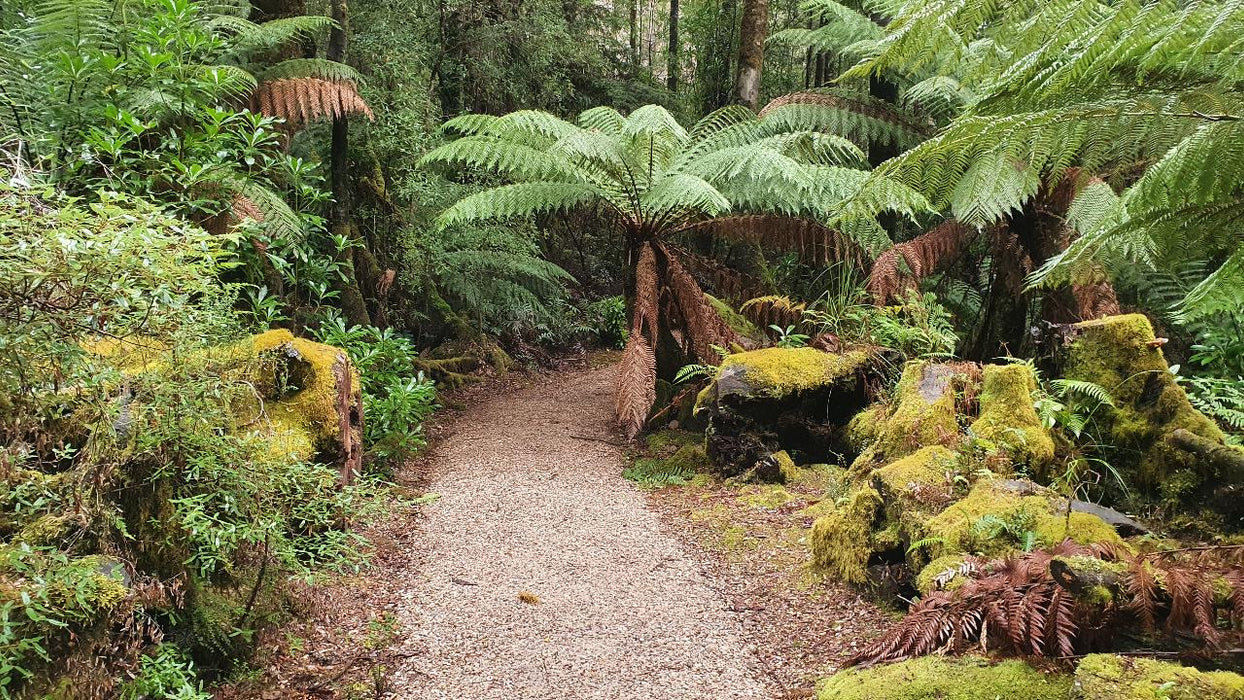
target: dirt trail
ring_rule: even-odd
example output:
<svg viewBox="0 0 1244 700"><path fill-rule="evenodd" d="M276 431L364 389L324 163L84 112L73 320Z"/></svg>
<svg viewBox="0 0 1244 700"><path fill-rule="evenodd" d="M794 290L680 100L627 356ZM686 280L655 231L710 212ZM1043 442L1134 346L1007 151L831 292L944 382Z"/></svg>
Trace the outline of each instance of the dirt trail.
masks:
<svg viewBox="0 0 1244 700"><path fill-rule="evenodd" d="M547 383L495 398L475 407L434 451L431 490L441 496L421 517L414 574L398 607L412 653L391 675L399 698L587 699L767 698L773 696L725 603L709 586L701 570L631 484L620 477L622 457L611 424L611 390L615 367L554 377ZM519 601L524 590L538 596L538 605Z"/></svg>

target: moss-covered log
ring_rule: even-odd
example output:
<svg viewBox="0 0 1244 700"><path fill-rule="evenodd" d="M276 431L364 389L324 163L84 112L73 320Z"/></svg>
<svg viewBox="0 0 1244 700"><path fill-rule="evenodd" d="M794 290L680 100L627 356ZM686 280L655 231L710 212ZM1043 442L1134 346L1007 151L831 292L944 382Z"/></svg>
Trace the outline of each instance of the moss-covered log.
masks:
<svg viewBox="0 0 1244 700"><path fill-rule="evenodd" d="M722 362L713 381L697 396L697 413L709 419L707 451L720 475L733 476L752 470L758 462L777 452L789 449L802 462L840 462L848 448L845 427L850 418L867 404L866 379L877 372L875 357L862 350L838 354L807 348L769 348L730 355ZM777 473L763 468L760 473Z"/></svg>

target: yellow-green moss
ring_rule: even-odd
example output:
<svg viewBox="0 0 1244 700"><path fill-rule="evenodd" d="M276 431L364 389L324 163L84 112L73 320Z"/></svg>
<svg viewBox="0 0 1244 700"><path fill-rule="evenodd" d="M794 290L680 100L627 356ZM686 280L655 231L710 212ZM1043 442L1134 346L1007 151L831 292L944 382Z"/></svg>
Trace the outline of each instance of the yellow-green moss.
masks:
<svg viewBox="0 0 1244 700"><path fill-rule="evenodd" d="M1021 364L989 365L984 367L979 418L969 427L972 433L1001 447L1015 463L1038 470L1051 462L1054 456L1054 442L1042 424L1034 408L1033 393L1036 388L1036 378L1031 368Z"/></svg>
<svg viewBox="0 0 1244 700"><path fill-rule="evenodd" d="M931 496L947 492L947 474L955 469L958 461L956 453L940 445L930 445L872 472L872 476L880 491L887 499L902 507L917 507L929 502Z"/></svg>
<svg viewBox="0 0 1244 700"><path fill-rule="evenodd" d="M756 485L743 488L741 495L737 498L738 502L749 507L764 510L774 510L797 498L781 485Z"/></svg>
<svg viewBox="0 0 1244 700"><path fill-rule="evenodd" d="M265 400L263 407L268 419L273 454L302 460L315 458L317 452L334 450L340 434L340 417L337 410L338 390L334 367L339 363L347 364L344 352L334 347L295 337L287 329L277 329L258 335L236 347L233 352L247 354L258 360L255 381L271 398ZM284 387L273 386L273 363L280 363L290 354L296 355L293 362L306 364L300 373L297 391L284 392ZM358 386L359 378L351 364L353 386Z"/></svg>
<svg viewBox="0 0 1244 700"><path fill-rule="evenodd" d="M1160 347L1155 344L1153 328L1145 315L1133 314L1084 322L1074 326L1079 334L1071 346L1065 374L1068 378L1096 383L1112 394L1116 408L1106 411L1109 441L1120 452L1113 465L1123 468L1134 484L1145 490L1156 490L1170 473L1199 466L1193 456L1174 447L1166 438L1173 430L1181 428L1210 440L1222 443L1224 435L1213 422L1191 406L1183 389L1174 381Z"/></svg>
<svg viewBox="0 0 1244 700"><path fill-rule="evenodd" d="M1122 541L1114 528L1093 514L1073 512L1069 516L1058 506L1060 499L1050 493L1044 492L1022 496L995 479L977 482L967 497L953 504L926 522L927 536L938 541L929 548L935 554L974 553L986 556L1000 556L1018 548L1025 537L1031 537L1033 546L1051 547L1068 538L1083 544L1103 542L1122 546Z"/></svg>
<svg viewBox="0 0 1244 700"><path fill-rule="evenodd" d="M1094 654L1085 657L1078 666L1075 675L1075 692L1073 697L1079 700L1151 700L1158 698L1165 700L1244 700L1244 676L1228 672L1204 672L1177 664L1150 659L1125 657L1108 654Z"/></svg>
<svg viewBox="0 0 1244 700"><path fill-rule="evenodd" d="M851 466L853 472L863 476L877 465L911 454L924 446L953 444L959 440L959 428L956 418L956 374L945 365L915 361L907 364L896 389L896 397L876 432L876 437Z"/></svg>
<svg viewBox="0 0 1244 700"><path fill-rule="evenodd" d="M772 397L782 397L797 392L819 388L853 372L865 364L867 357L863 351L857 351L840 354L827 353L811 347L798 348L769 348L730 355L724 359L719 369L719 375L734 368L742 368L746 380L755 393Z"/></svg>
<svg viewBox="0 0 1244 700"><path fill-rule="evenodd" d="M813 565L817 569L845 582L852 583L862 583L865 579L867 563L873 551L872 536L873 525L882 506L882 499L876 490L870 487L862 487L854 492L843 505L831 512L818 518L814 523L809 536Z"/></svg>
<svg viewBox="0 0 1244 700"><path fill-rule="evenodd" d="M771 457L777 463L779 471L781 483L793 483L799 480L801 474L801 470L785 450L772 453Z"/></svg>
<svg viewBox="0 0 1244 700"><path fill-rule="evenodd" d="M846 429L846 438L849 448L857 453L863 452L876 441L880 434L883 423L888 411L886 404L876 403L855 415L848 423Z"/></svg>
<svg viewBox="0 0 1244 700"><path fill-rule="evenodd" d="M24 526L13 538L13 542L24 542L33 546L40 546L53 545L69 532L75 519L71 514L45 514Z"/></svg>
<svg viewBox="0 0 1244 700"><path fill-rule="evenodd" d="M952 591L960 587L966 582L968 578L960 571L966 557L961 554L952 554L939 557L923 567L915 579L915 586L922 596L936 590Z"/></svg>
<svg viewBox="0 0 1244 700"><path fill-rule="evenodd" d="M852 669L839 672L822 683L818 689L817 700L1009 700L1022 698L1026 700L1068 700L1072 684L1069 676L1044 674L1020 660L995 663L980 657L947 658L940 656L927 656L899 663L864 669Z"/></svg>
<svg viewBox="0 0 1244 700"><path fill-rule="evenodd" d="M705 294L705 298L713 308L736 334L749 339L758 340L764 337L763 331L741 314L724 302L710 294Z"/></svg>

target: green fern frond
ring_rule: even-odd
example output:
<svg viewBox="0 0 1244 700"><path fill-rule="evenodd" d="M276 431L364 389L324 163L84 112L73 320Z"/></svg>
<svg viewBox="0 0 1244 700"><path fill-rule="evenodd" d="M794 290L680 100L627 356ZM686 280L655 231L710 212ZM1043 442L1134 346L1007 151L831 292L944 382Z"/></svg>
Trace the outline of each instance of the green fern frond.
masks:
<svg viewBox="0 0 1244 700"><path fill-rule="evenodd" d="M271 20L260 24L253 24L249 27L239 27L240 31L232 38L232 44L235 51L243 54L281 47L299 40L303 37L325 31L334 26L335 22L329 17L310 15Z"/></svg>
<svg viewBox="0 0 1244 700"><path fill-rule="evenodd" d="M436 218L436 225L442 229L469 222L488 221L501 221L532 216L543 213L563 212L601 199L604 194L598 188L580 183L552 182L528 182L496 187L464 197Z"/></svg>
<svg viewBox="0 0 1244 700"><path fill-rule="evenodd" d="M1063 399L1075 396L1079 396L1090 399L1098 403L1111 407L1115 406L1113 398L1107 389L1097 384L1086 381L1067 379L1054 379L1049 383L1055 394Z"/></svg>
<svg viewBox="0 0 1244 700"><path fill-rule="evenodd" d="M283 61L263 70L258 76L259 80L266 82L275 80L301 78L315 78L323 80L361 85L363 81L362 76L354 69L343 63L315 58L301 58Z"/></svg>

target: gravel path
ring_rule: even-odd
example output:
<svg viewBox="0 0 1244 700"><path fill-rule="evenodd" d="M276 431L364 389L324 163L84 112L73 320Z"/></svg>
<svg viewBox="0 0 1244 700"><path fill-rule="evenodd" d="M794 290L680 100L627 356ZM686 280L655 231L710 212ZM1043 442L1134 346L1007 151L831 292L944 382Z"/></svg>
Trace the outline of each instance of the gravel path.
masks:
<svg viewBox="0 0 1244 700"><path fill-rule="evenodd" d="M435 449L431 490L441 495L422 519L416 578L410 582L399 612L414 653L391 675L399 698L668 700L769 698L771 694L724 601L708 585L702 572L631 484L620 477L622 457L610 422L613 367L567 375L482 403L457 423L456 431ZM538 605L519 601L521 591L538 596Z"/></svg>

